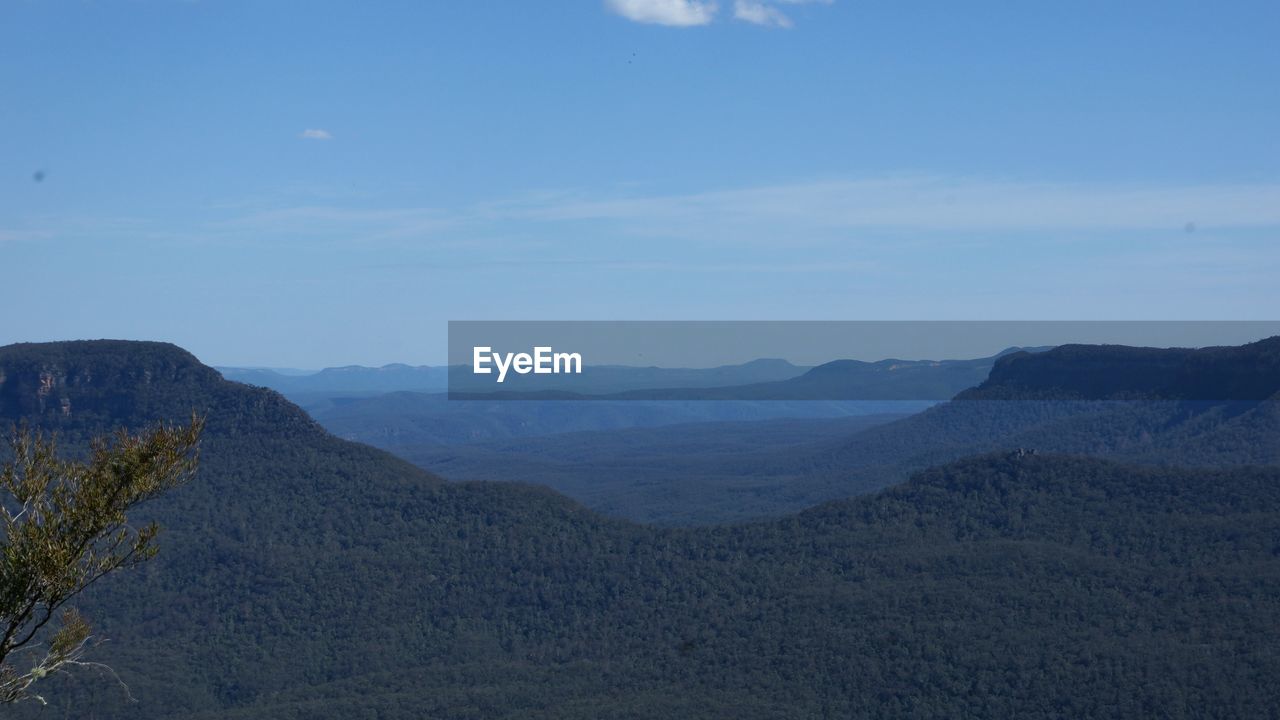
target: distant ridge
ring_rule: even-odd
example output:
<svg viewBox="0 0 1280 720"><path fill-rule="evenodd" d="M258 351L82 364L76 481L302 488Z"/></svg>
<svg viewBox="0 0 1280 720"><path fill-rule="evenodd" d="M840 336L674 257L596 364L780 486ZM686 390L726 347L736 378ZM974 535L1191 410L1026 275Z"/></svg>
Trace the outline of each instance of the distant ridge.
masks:
<svg viewBox="0 0 1280 720"><path fill-rule="evenodd" d="M474 382L476 388L489 389L492 382L489 378L473 378L468 368L461 366L414 366L395 363L380 367L350 366L334 367L307 374L285 374L267 369L223 367L217 369L229 380L271 388L290 396L333 395L367 395L394 392L443 392L448 389L451 373L455 382ZM793 365L785 360L764 358L740 364L708 368L664 368L644 366L599 365L591 367L589 377L580 377L568 384L561 378L526 376L511 384L523 387L535 386L542 392L569 392L570 387L583 392L610 393L667 386L688 387L709 387L785 379L801 375L807 368Z"/></svg>
<svg viewBox="0 0 1280 720"><path fill-rule="evenodd" d="M1067 345L1034 354L1021 352L1004 355L994 365L989 378L974 390L961 396L962 399L1058 399L1117 400L1132 399L1218 401L1254 401L1268 399L1280 391L1280 337L1272 337L1242 346L1178 349L1141 348L1112 345Z"/></svg>
<svg viewBox="0 0 1280 720"><path fill-rule="evenodd" d="M987 378L997 359L1011 353L1036 353L1048 348L1010 348L994 356L962 360L914 360L888 359L871 362L846 359L827 362L784 379L753 383L721 384L711 387L680 387L672 385L610 393L593 393L584 382L564 380L557 391L528 390L529 383L516 382L500 389L490 380L466 377L451 384L450 397L457 399L474 400L488 397L511 400L678 400L760 401L799 400L827 401L838 400L863 401L940 401L950 399L963 390L976 386Z"/></svg>
<svg viewBox="0 0 1280 720"><path fill-rule="evenodd" d="M225 367L216 368L226 379L247 384L271 388L287 395L310 393L328 393L367 394L401 391L441 392L447 387L448 371L445 367L417 366L396 363L380 367L350 366L336 367L300 374L279 372L268 369Z"/></svg>

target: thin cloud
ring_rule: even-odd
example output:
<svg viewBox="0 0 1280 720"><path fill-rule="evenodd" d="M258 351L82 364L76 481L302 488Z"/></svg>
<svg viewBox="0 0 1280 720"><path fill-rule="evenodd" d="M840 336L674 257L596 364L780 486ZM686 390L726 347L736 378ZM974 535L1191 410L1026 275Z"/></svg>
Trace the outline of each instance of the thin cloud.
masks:
<svg viewBox="0 0 1280 720"><path fill-rule="evenodd" d="M1243 247L1274 264L1280 258L1274 236L1280 229L1280 184L1143 184L1034 182L919 175L830 180L674 194L615 193L590 190L533 193L456 206L299 205L274 203L255 208L223 207L178 229L131 218L32 218L22 227L0 227L0 244L57 237L120 237L228 243L326 243L335 246L391 246L465 249L485 247L499 237L507 248L606 247L627 245L637 238L679 242L682 249L716 250L727 245L758 248L791 247L871 248L878 246L942 246L979 253L1033 243L1093 244L1143 239L1168 247L1175 244L1227 243ZM1184 227L1193 220L1198 228L1192 235Z"/></svg>
<svg viewBox="0 0 1280 720"><path fill-rule="evenodd" d="M612 221L674 235L722 235L729 230L758 231L764 229L802 231L884 229L939 231L1171 230L1183 235L1188 217L1212 228L1280 228L1280 184L1173 185L1071 184L1010 182L927 176L854 179L702 192L684 195L613 197L570 196L512 209L520 218L551 221Z"/></svg>
<svg viewBox="0 0 1280 720"><path fill-rule="evenodd" d="M333 135L325 129L313 129L309 128L303 130L299 137L303 139L316 140L333 140Z"/></svg>
<svg viewBox="0 0 1280 720"><path fill-rule="evenodd" d="M790 17L780 9L778 5L796 6L805 5L832 5L835 0L734 0L734 18L740 21L766 27L791 28L793 23Z"/></svg>
<svg viewBox="0 0 1280 720"><path fill-rule="evenodd" d="M0 227L0 244L12 242L18 242L38 240L42 240L51 237L51 233L45 232L38 232L22 230L7 230Z"/></svg>
<svg viewBox="0 0 1280 720"><path fill-rule="evenodd" d="M709 0L606 0L606 6L615 13L633 22L679 27L687 27L707 25L713 21L718 9L717 3Z"/></svg>
<svg viewBox="0 0 1280 720"><path fill-rule="evenodd" d="M227 217L216 228L223 232L313 239L324 236L337 242L358 243L449 239L465 244L468 238L493 232L509 233L512 227L536 235L538 227L580 225L616 238L640 235L676 238L712 245L725 241L742 244L813 241L894 235L898 237L945 235L984 237L998 245L1009 239L1006 233L1022 234L1023 238L1076 236L1120 232L1157 232L1168 240L1182 238L1201 243L1221 231L1280 230L1280 184L1143 184L1030 182L927 175L825 180L664 195L578 191L542 192L453 207L362 207L315 205L283 206ZM1198 228L1193 236L1184 229L1193 218Z"/></svg>
<svg viewBox="0 0 1280 720"><path fill-rule="evenodd" d="M755 0L735 0L734 7L734 15L735 19L762 26L771 27L790 28L793 24L790 18L777 8Z"/></svg>

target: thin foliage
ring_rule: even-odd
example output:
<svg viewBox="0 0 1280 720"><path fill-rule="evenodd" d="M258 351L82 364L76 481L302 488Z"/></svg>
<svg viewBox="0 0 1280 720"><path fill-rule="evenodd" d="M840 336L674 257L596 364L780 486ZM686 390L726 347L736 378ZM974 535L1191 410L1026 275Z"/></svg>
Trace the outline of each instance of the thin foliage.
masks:
<svg viewBox="0 0 1280 720"><path fill-rule="evenodd" d="M79 667L110 669L83 659L93 640L91 626L68 603L102 577L154 558L159 527L154 522L139 526L131 525L127 513L138 505L187 481L196 470L203 419L194 415L188 425L162 425L135 435L122 430L109 437L94 438L86 460L61 459L56 438L24 426L15 429L10 440L12 458L0 472L0 704L40 698L31 687L45 677Z"/></svg>

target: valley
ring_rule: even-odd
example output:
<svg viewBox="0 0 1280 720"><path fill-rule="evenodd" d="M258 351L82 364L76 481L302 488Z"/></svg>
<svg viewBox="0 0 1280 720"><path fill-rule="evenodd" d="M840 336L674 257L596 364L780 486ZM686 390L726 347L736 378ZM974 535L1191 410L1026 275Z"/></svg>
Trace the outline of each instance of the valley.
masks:
<svg viewBox="0 0 1280 720"><path fill-rule="evenodd" d="M710 426L628 429L607 442L593 434L559 437L553 447L528 438L524 454L556 464L591 446L616 459L648 458L660 449L709 451L708 463L796 469L794 458L764 459L796 439L813 471L792 477L810 487L843 487L846 496L774 519L691 528L664 528L607 518L547 489L513 482L448 482L381 451L335 438L277 393L227 381L179 349L159 344L92 342L0 347L0 416L58 431L70 444L117 425L134 427L199 409L208 417L199 480L151 504L144 513L165 525L161 555L140 571L108 579L81 603L111 641L94 649L128 683L136 703L90 674L49 681L50 711L92 703L99 718L571 717L956 717L1124 716L1199 706L1208 718L1259 715L1279 701L1269 680L1280 667L1263 631L1280 620L1280 571L1273 540L1280 532L1280 476L1266 446L1228 463L1232 437L1247 445L1267 438L1274 399L1208 401L1177 383L1139 388L1183 413L1098 410L1126 388L1085 394L1021 366L997 368L988 382L956 400L911 416L733 423L717 442ZM1227 354L1183 358L1235 387L1266 393L1276 381L1274 339ZM1143 452L1198 447L1182 467L1150 462ZM844 469L854 459L909 475L905 480ZM1158 426L1168 431L1129 453L1128 432ZM990 402L1030 404L1012 415L990 412ZM1093 444L1121 461L1086 456L1078 451ZM1034 453L1010 450L1032 439L1047 441ZM1095 350L1091 367L1112 360ZM40 716L30 705L18 717Z"/></svg>

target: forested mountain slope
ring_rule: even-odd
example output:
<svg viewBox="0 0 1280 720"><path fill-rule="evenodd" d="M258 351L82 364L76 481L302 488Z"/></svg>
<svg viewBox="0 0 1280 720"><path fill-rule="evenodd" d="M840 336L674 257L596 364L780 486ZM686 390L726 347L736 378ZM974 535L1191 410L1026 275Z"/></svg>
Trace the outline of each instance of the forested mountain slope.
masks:
<svg viewBox="0 0 1280 720"><path fill-rule="evenodd" d="M73 434L184 417L193 406L210 416L201 473L192 484L151 505L146 512L166 525L159 559L97 587L82 606L110 640L94 651L129 683L138 702L128 704L111 680L86 673L45 686L52 706L24 708L27 717L172 718L330 718L1003 717L1264 716L1280 702L1274 680L1280 661L1270 637L1280 618L1280 471L1269 467L1198 470L1129 467L1087 458L993 453L923 472L901 486L769 522L695 529L661 529L605 519L547 490L502 483L444 483L379 451L331 438L276 394L223 381L179 349L161 345L70 343L0 348L0 414Z"/></svg>
<svg viewBox="0 0 1280 720"><path fill-rule="evenodd" d="M1109 457L1145 463L1204 467L1280 463L1280 337L1241 346L1192 350L1070 345L1039 353L1018 353L998 359L987 381L952 400L894 424L873 428L827 449L808 483L820 496L824 485L835 492L884 487L884 478L894 482L893 467L914 470L968 454L1002 449L1025 448ZM850 467L868 468L850 474Z"/></svg>

